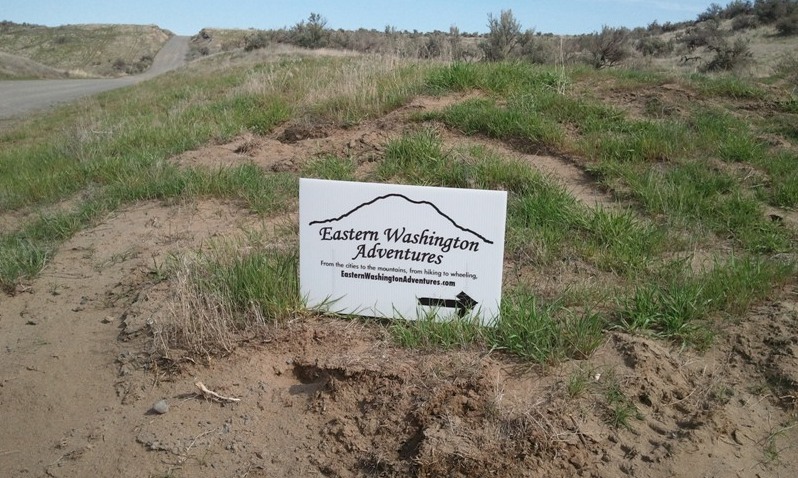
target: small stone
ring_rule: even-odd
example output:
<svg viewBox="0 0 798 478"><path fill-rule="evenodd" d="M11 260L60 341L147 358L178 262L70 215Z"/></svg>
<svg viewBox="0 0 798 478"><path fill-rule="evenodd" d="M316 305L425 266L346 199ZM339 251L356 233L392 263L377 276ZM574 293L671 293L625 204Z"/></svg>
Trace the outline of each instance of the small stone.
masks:
<svg viewBox="0 0 798 478"><path fill-rule="evenodd" d="M152 409L157 413L160 414L164 414L168 412L169 410L169 406L166 400L160 400L154 404Z"/></svg>

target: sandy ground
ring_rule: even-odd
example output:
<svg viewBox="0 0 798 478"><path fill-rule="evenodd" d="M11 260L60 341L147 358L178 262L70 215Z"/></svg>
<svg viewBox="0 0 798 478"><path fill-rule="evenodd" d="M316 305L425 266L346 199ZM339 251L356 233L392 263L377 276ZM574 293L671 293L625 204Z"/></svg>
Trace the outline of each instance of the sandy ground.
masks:
<svg viewBox="0 0 798 478"><path fill-rule="evenodd" d="M174 303L170 281L159 281L152 272L170 256L201 250L215 239L245 228L269 234L280 218L261 219L236 204L210 200L170 205L152 202L131 205L72 238L53 256L41 276L0 299L0 476L19 477L119 477L388 476L783 477L798 476L798 433L795 411L798 383L798 289L779 291L738 321L726 323L711 350L702 354L643 337L608 332L602 346L589 358L544 368L524 365L501 353L482 350L421 351L398 348L389 339L384 324L371 321L303 317L255 335L229 356L221 358L154 357L154 342ZM369 171L387 141L407 128L402 115L460 100L422 98L387 117L345 130L286 127L267 137L245 137L174 158L180 164L216 166L249 162L273 171L296 171L314 155L334 153L357 157L360 174ZM593 185L579 166L566 159L517 153L500 144L441 131L447 145L474 141L524 160L562 182L585 204L613 207L614 201ZM613 386L634 409L627 426L612 427L606 420L614 412L605 397ZM197 380L222 395L241 401L217 402L199 393ZM584 376L584 388L576 394L567 385L574 376ZM159 414L152 407L164 399L169 409Z"/></svg>

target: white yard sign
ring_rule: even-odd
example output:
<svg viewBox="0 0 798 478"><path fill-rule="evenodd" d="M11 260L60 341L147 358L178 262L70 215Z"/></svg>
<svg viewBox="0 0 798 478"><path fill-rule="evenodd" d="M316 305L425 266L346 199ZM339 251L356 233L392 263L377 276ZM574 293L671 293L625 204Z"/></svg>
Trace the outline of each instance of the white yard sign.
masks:
<svg viewBox="0 0 798 478"><path fill-rule="evenodd" d="M300 179L300 289L309 307L339 313L380 317L414 319L434 314L439 318L476 317L484 324L491 324L498 316L500 307L507 192L304 179Z"/></svg>

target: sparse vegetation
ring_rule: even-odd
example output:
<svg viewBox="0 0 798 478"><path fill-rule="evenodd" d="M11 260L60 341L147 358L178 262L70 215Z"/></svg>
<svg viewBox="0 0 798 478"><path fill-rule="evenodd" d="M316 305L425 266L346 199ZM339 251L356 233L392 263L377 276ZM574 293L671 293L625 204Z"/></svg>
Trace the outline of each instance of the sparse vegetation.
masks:
<svg viewBox="0 0 798 478"><path fill-rule="evenodd" d="M153 26L119 25L73 25L50 28L42 26L4 22L0 27L0 51L8 54L17 55L54 69L60 70L63 74L78 78L90 76L108 77L139 73L147 69L158 51L172 34ZM0 61L0 72L4 62Z"/></svg>
<svg viewBox="0 0 798 478"><path fill-rule="evenodd" d="M490 34L482 36L459 32L344 31L331 29L317 12L288 30L229 32L207 29L194 38L198 61L180 71L2 126L0 141L0 288L9 300L28 299L27 294L69 295L73 312L87 315L81 294L53 278L63 271L46 269L64 252L84 255L95 272L132 276L96 302L114 302L107 309L145 324L133 333L152 341L146 360L156 381L170 380L174 371L231 355L248 371L262 365L248 354L272 353L266 372L273 379L235 384L243 402L202 407L231 417L161 450L189 475L207 463L188 449L229 450L247 466L270 460L254 447L232 447L247 434L232 431L265 410L300 410L320 423L319 469L331 455L352 458L327 474L506 476L518 468L602 475L646 473L614 462L657 465L711 432L729 433L728 447L759 446L763 467L778 466L794 442L794 422L780 419L794 412L796 385L788 356L794 352L798 177L795 53L762 50L761 39L788 46L792 40L778 26L795 5L793 1L737 1L724 7L713 3L695 22L603 31L565 39L524 31L510 10L489 18ZM298 288L296 211L299 176L352 181L387 182L507 191L508 200L501 314L487 327L470 315L445 321L432 314L415 321L371 321L306 311ZM201 234L188 249L167 225L160 234L173 243L147 258L133 247L102 256L63 244L103 230L93 227L116 219L140 204L179 207L224 203L211 213L221 223L212 240ZM745 414L774 412L781 421L735 429L729 409ZM118 56L108 64L122 72L145 60ZM142 446L157 450L145 429L133 427ZM247 226L231 227L226 210L246 217ZM31 314L28 330L42 331L49 323ZM75 41L62 30L52 43L64 48ZM257 157L267 149L277 151L279 162ZM135 308L161 294L144 314ZM532 379L504 390L517 375ZM272 403L261 396L281 386ZM724 423L709 419L722 406ZM756 79L746 65L764 66ZM119 355L120 367L139 359ZM50 343L33 336L32 348ZM133 391L117 388L122 401Z"/></svg>
<svg viewBox="0 0 798 478"><path fill-rule="evenodd" d="M504 141L521 151L577 154L606 187L636 204L639 211L586 207L553 182L522 163L480 148L446 149L435 130L422 128L389 143L373 174L376 180L456 187L496 188L509 190L507 252L521 266L551 267L565 256L574 257L594 268L636 283L635 289L613 293L617 299L579 304L597 313L570 313L563 306L551 308L561 297L508 292L506 313L495 333L470 325L427 322L397 326L396 335L402 343L461 345L480 342L542 363L591 354L606 324L701 346L709 336L707 316L718 311L738 313L789 277L792 265L777 267L758 255L791 251L795 233L766 217L757 197L775 205L796 204L790 155L773 156L752 134L751 126L722 111L695 108L683 119L641 120L596 101L563 94L560 84L585 81L581 69L569 73L523 63L429 65L411 70L377 70L364 76L357 72L372 60L291 59L276 57L255 69L227 70L224 76L205 77L203 89L184 90L180 78L167 78L158 86L139 88L138 110L109 108L122 97L118 92L103 97L103 112L83 116L84 126L61 134L53 144L6 138L16 146L3 151L4 208L12 210L50 204L91 186L90 198L78 210L53 216L4 236L3 287L10 292L18 281L34 276L60 242L126 201L155 198L234 197L266 215L285 208L296 189L291 175L266 175L250 165L217 172L177 168L163 161L165 157L213 138L230 138L244 130L263 135L291 117L348 124L392 108L424 87L436 92L482 90L485 95L424 116L468 135L484 135ZM717 236L745 252L726 267L720 263L705 277L681 266L664 277L657 258L712 241ZM744 81L694 77L689 84L698 91L721 98L763 98L767 93ZM356 180L356 161L328 155L307 163L303 171L313 177ZM707 167L704 156L763 168L773 179L750 190L732 174ZM171 120L171 133L150 126L153 102L168 110L186 103ZM344 72L356 83L350 91L330 90L318 78L331 78ZM653 81L617 71L591 73L610 81ZM100 121L111 134L86 136L86 121ZM695 236L690 244L674 240L676 230ZM220 99L185 103L186 94ZM193 128L198 117L206 118L204 129ZM47 163L50 175L33 173ZM390 91L373 86L374 81L389 85ZM344 71L336 67L343 61L352 65Z"/></svg>

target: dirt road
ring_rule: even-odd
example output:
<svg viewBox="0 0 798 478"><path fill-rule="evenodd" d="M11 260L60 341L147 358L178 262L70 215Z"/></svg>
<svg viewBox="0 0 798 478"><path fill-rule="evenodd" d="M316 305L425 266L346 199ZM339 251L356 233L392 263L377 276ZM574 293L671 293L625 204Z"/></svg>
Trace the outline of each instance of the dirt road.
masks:
<svg viewBox="0 0 798 478"><path fill-rule="evenodd" d="M114 79L64 80L24 80L0 81L0 119L6 119L65 102L106 91L131 85L154 77L179 67L185 64L185 58L188 51L189 37L183 36L175 36L166 43L156 56L150 69L146 72L140 75Z"/></svg>

